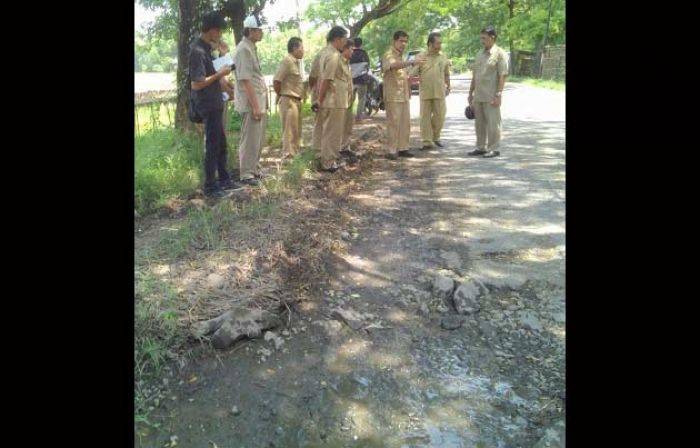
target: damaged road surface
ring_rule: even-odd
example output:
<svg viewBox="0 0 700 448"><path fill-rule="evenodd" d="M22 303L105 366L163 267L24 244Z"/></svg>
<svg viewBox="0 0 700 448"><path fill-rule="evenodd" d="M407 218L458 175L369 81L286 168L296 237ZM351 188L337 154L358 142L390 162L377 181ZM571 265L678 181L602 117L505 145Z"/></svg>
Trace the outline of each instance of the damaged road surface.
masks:
<svg viewBox="0 0 700 448"><path fill-rule="evenodd" d="M186 366L173 381L169 399L156 410L160 426L137 434L137 447L430 447L499 448L564 447L565 426L565 302L564 93L510 84L504 94L502 157L492 159L468 157L467 152L474 148L474 123L463 118L466 91L455 82L442 139L445 149L422 151L417 158L393 161L375 157L347 206L353 220L343 229L348 250L329 259L330 282L318 286L320 300L299 302L282 320L245 311L245 325L229 316L200 324L199 335L215 338L219 356ZM413 121L414 147L420 145L417 117ZM418 97L412 98L412 112L417 116Z"/></svg>

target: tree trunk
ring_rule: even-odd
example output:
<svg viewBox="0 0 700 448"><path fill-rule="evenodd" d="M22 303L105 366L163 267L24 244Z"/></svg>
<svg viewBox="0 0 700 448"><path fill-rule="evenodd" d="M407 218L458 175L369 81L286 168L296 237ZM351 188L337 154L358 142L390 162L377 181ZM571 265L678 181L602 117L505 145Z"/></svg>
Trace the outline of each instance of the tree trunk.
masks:
<svg viewBox="0 0 700 448"><path fill-rule="evenodd" d="M189 87L187 84L187 78L189 66L189 56L190 44L196 36L198 25L201 15L201 0L179 0L178 49L178 58L176 78L177 99L175 119L175 125L177 129L190 131L194 129L193 123L189 121L188 117Z"/></svg>
<svg viewBox="0 0 700 448"><path fill-rule="evenodd" d="M230 19L234 34L235 44L238 44L241 40L243 36L243 23L247 13L247 8L244 0L229 0L224 5L222 11L224 15Z"/></svg>
<svg viewBox="0 0 700 448"><path fill-rule="evenodd" d="M509 31L509 49L511 58L509 68L510 66L510 74L513 75L515 74L517 60L514 60L515 53L513 46L513 41L511 33ZM509 12L509 29L512 22L513 17L514 13L515 0L508 0Z"/></svg>

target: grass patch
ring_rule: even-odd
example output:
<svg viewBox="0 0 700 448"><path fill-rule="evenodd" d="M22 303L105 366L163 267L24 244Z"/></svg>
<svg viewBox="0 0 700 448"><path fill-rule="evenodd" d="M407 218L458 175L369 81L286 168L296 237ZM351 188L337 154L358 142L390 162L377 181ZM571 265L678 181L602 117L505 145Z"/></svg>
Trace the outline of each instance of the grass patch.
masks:
<svg viewBox="0 0 700 448"><path fill-rule="evenodd" d="M565 81L560 81L527 77L509 76L506 81L512 82L521 83L538 87L545 88L553 90L557 90L564 91L566 87Z"/></svg>
<svg viewBox="0 0 700 448"><path fill-rule="evenodd" d="M167 264L169 260L186 259L208 252L235 248L236 237L252 232L259 234L260 223L279 216L279 210L283 200L294 195L299 189L305 177L313 167L315 160L313 151L307 150L285 163L280 171L266 179L248 202L220 201L211 207L190 208L183 218L171 223L172 228L145 242L135 255L136 274L135 291L135 341L134 350L135 372L135 423L158 427L151 417L151 413L165 398L163 381L173 363L185 355L187 347L187 338L179 321L183 314L177 305L183 300L166 277L153 274L151 268L156 263ZM136 206L139 213L152 212L172 198L184 198L201 186L203 143L200 135L180 133L171 128L154 125L152 129L135 137L135 161ZM230 165L237 165L236 150L241 123L241 116L231 109L228 113L227 126L229 131ZM267 141L273 147L278 146L281 133L281 122L278 114L274 113L268 118ZM310 106L305 105L304 116L311 115Z"/></svg>
<svg viewBox="0 0 700 448"><path fill-rule="evenodd" d="M315 160L313 151L307 150L290 160L280 173L265 180L260 189L260 196L246 203L237 203L233 201L222 201L211 207L190 210L185 217L182 225L162 237L156 247L147 251L149 255L167 259L175 259L192 256L199 251L211 251L224 249L231 236L240 226L244 226L246 220L257 220L268 219L276 213L281 199L293 195L299 188L305 175L312 170Z"/></svg>
<svg viewBox="0 0 700 448"><path fill-rule="evenodd" d="M135 421L151 425L149 415L164 399L163 393L160 387L162 383L163 370L169 362L177 358L175 350L184 343L184 337L179 334L177 322L178 312L173 308L177 295L168 283L150 274L146 274L141 271L136 276L134 334L135 392Z"/></svg>
<svg viewBox="0 0 700 448"><path fill-rule="evenodd" d="M151 212L164 204L168 199L183 196L195 191L201 182L203 153L203 143L197 135L178 132L172 129L156 129L135 138L135 205L138 212L142 214Z"/></svg>
<svg viewBox="0 0 700 448"><path fill-rule="evenodd" d="M203 180L204 141L202 137L195 133L186 133L178 131L169 125L169 113L166 105L156 106L139 106L136 111L139 118L140 130L135 137L135 209L142 216L151 213L160 208L169 200L176 198L185 198L201 187ZM238 167L238 153L239 135L242 123L240 115L229 106L227 124L228 136L227 141L229 149L228 168L232 170ZM266 131L267 145L274 148L281 148L282 126L279 114L273 109L273 113L269 116ZM304 117L312 115L309 104L304 104L302 112Z"/></svg>

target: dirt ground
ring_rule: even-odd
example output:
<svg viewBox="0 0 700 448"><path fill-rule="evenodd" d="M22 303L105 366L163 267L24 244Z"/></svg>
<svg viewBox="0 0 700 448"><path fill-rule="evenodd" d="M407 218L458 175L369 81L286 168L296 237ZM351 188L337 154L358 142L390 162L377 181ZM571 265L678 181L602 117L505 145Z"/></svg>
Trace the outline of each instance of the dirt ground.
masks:
<svg viewBox="0 0 700 448"><path fill-rule="evenodd" d="M467 84L454 83L454 93L448 97L448 114L442 138L444 149L420 152L417 158L391 161L376 157L363 162L362 169L344 176L355 183L334 206L346 216L340 231L345 249L326 253L323 280L314 286L308 297L292 306L284 324L263 338L244 341L215 356L197 359L169 377L169 398L154 412L162 428L138 430L136 444L141 447L495 447L500 448L533 447L565 418L565 208L564 93L510 84L504 95L502 157L494 159L473 158L465 154L474 147L474 124L463 117ZM454 286L442 298L435 278L476 290L469 313L458 315L450 299ZM355 130L354 139L361 142L372 125L383 126L383 113ZM417 120L413 120L412 144L419 147ZM417 117L418 106L416 98L412 100L412 116Z"/></svg>

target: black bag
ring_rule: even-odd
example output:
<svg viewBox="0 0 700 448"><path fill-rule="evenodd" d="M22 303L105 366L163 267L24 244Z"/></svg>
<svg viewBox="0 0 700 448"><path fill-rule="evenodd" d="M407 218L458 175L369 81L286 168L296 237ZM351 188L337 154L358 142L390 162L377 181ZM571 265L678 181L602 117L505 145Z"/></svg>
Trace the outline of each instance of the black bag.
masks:
<svg viewBox="0 0 700 448"><path fill-rule="evenodd" d="M187 85L188 97L188 117L191 122L196 123L202 123L204 118L198 113L191 88L191 80L188 74L186 81Z"/></svg>
<svg viewBox="0 0 700 448"><path fill-rule="evenodd" d="M189 93L189 98L188 117L191 122L196 123L202 123L203 119L196 109L195 102L191 90Z"/></svg>
<svg viewBox="0 0 700 448"><path fill-rule="evenodd" d="M473 110L471 106L467 106L465 110L465 114L466 118L471 120L475 118L475 115Z"/></svg>

